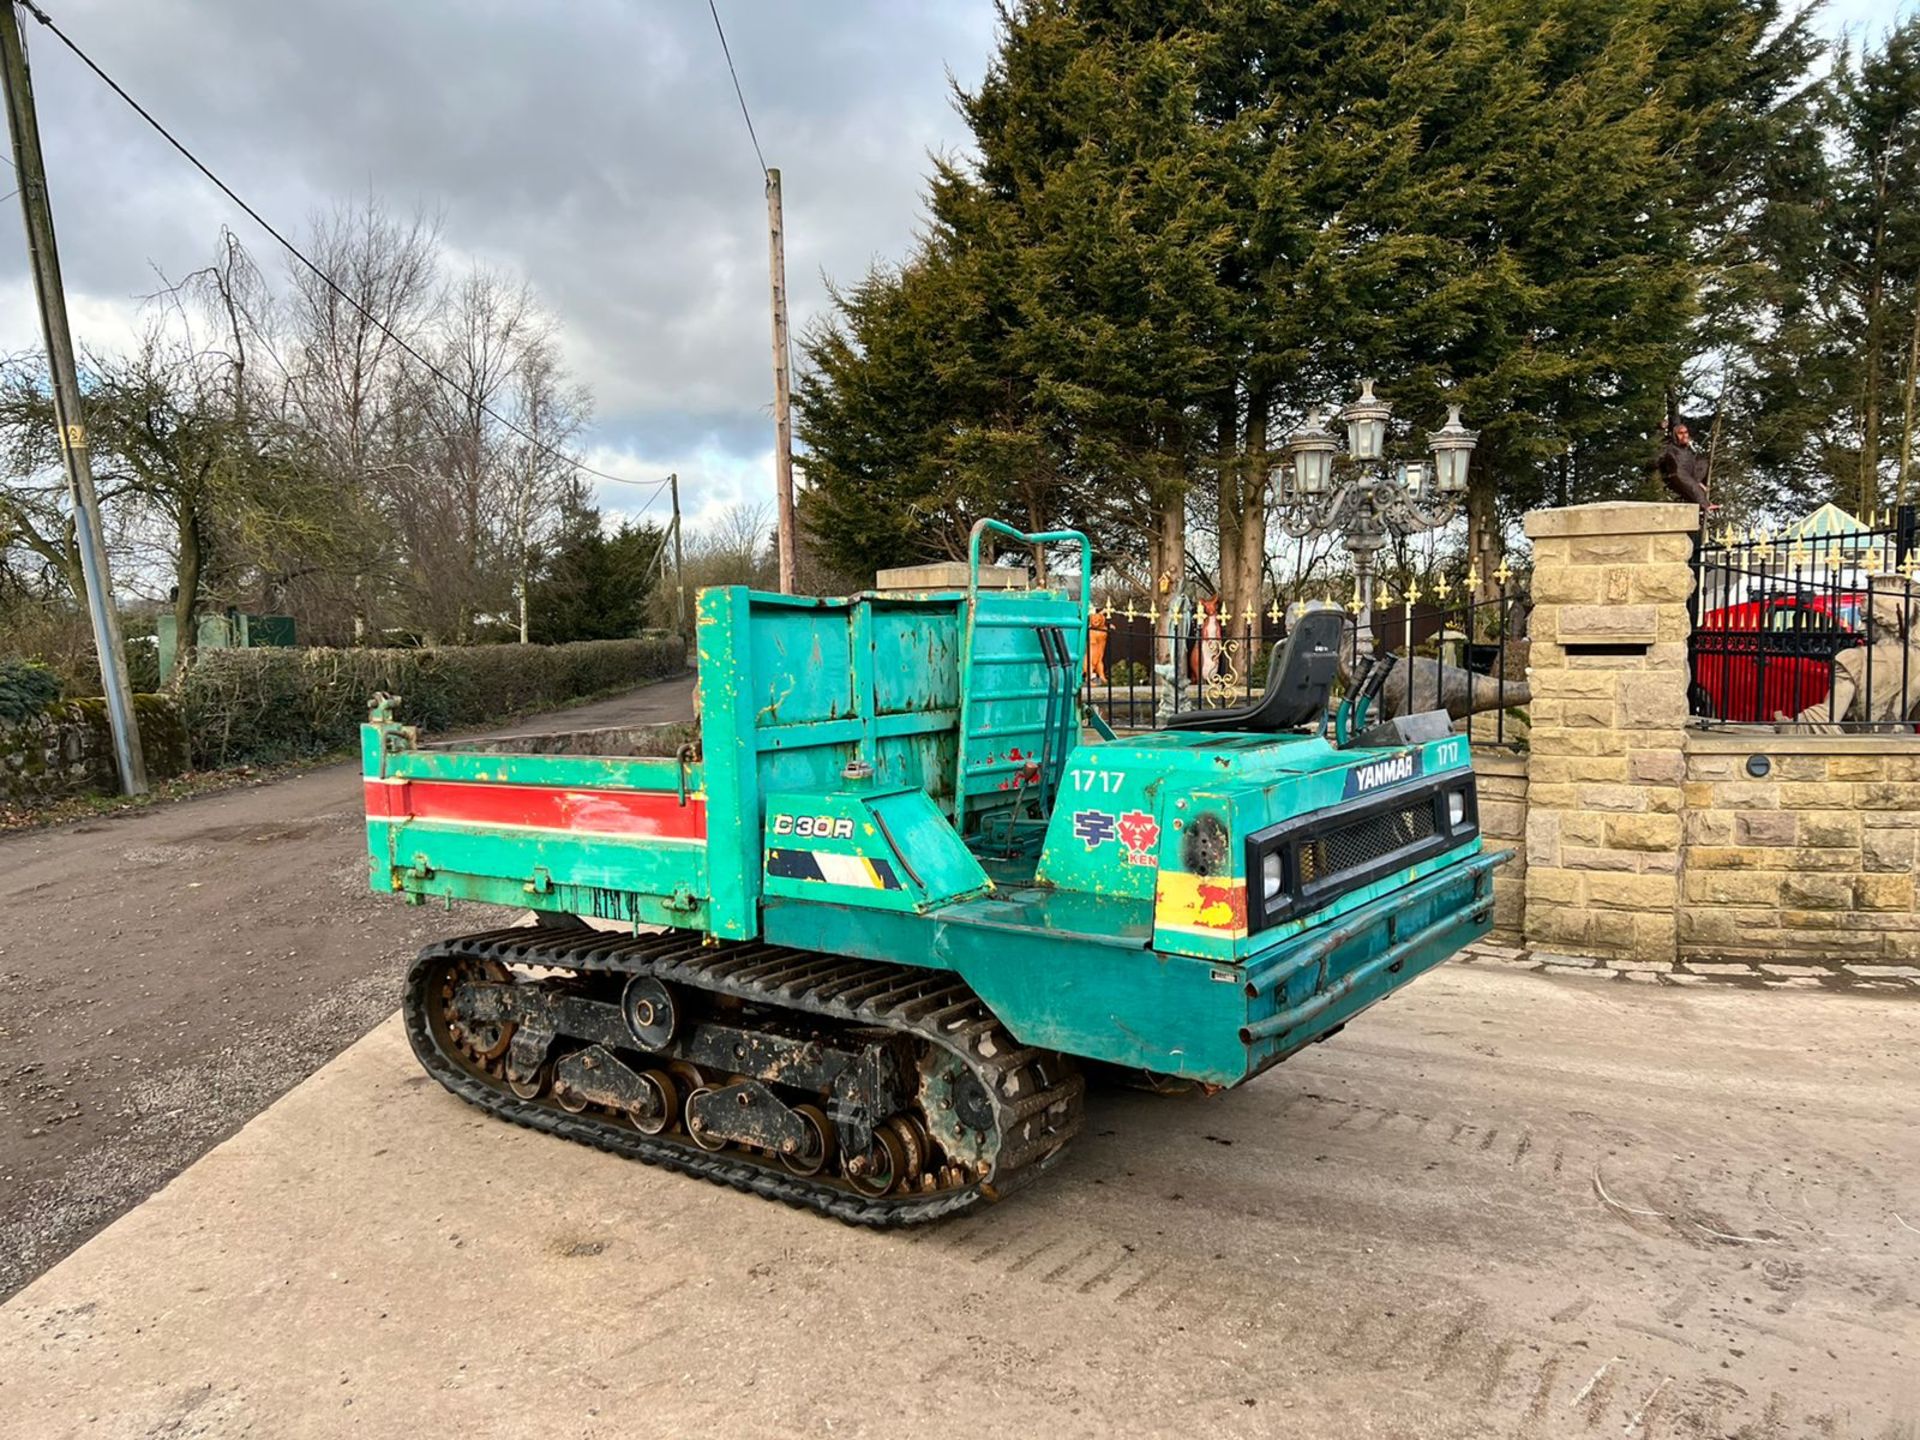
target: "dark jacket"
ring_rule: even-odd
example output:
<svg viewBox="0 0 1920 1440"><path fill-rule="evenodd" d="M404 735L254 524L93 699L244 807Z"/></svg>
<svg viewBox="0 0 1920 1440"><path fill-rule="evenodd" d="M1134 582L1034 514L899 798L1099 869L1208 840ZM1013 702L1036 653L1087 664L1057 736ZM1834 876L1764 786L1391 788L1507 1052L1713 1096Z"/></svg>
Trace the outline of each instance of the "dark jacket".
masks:
<svg viewBox="0 0 1920 1440"><path fill-rule="evenodd" d="M1676 498L1704 508L1708 504L1707 459L1690 446L1685 446L1669 441L1663 445L1654 462L1654 468L1665 486Z"/></svg>

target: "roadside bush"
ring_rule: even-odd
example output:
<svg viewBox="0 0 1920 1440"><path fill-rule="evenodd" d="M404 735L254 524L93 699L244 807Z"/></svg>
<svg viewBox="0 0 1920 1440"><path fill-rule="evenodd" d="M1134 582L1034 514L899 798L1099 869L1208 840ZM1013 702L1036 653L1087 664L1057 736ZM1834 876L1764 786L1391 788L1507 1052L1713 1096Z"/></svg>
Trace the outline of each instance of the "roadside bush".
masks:
<svg viewBox="0 0 1920 1440"><path fill-rule="evenodd" d="M102 687L96 650L86 612L60 603L31 601L0 608L0 660L29 660L46 666L59 684L61 698L70 699L101 695ZM133 693L155 693L160 687L153 615L130 610L122 614L126 659Z"/></svg>
<svg viewBox="0 0 1920 1440"><path fill-rule="evenodd" d="M12 659L0 659L0 721L23 721L46 710L49 706L61 699L62 687L59 678L50 667L33 661Z"/></svg>
<svg viewBox="0 0 1920 1440"><path fill-rule="evenodd" d="M179 692L196 768L278 761L353 747L370 698L379 691L402 697L397 717L426 731L439 731L486 722L676 674L686 667L685 646L672 637L578 642L554 646L514 645L404 649L258 649L203 652L180 682Z"/></svg>

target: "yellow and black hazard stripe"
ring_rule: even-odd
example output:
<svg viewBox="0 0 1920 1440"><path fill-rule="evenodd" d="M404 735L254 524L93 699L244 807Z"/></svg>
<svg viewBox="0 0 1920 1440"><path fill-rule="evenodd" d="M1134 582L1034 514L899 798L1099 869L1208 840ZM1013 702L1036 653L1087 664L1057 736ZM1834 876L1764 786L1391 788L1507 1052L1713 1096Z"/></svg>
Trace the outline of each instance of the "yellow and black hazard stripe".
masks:
<svg viewBox="0 0 1920 1440"><path fill-rule="evenodd" d="M902 883L893 866L887 859L794 849L769 849L766 853L766 872L770 877L814 881L858 888L900 890Z"/></svg>

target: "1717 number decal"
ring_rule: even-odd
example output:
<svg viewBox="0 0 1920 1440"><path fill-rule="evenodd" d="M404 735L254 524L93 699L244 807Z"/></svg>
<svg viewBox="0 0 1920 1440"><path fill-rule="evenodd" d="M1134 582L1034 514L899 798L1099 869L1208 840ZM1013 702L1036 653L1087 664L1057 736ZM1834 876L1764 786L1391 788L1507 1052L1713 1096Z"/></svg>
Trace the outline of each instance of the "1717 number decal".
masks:
<svg viewBox="0 0 1920 1440"><path fill-rule="evenodd" d="M1075 789L1081 792L1110 794L1119 792L1125 783L1125 776L1123 772L1094 769L1075 769L1070 771Z"/></svg>

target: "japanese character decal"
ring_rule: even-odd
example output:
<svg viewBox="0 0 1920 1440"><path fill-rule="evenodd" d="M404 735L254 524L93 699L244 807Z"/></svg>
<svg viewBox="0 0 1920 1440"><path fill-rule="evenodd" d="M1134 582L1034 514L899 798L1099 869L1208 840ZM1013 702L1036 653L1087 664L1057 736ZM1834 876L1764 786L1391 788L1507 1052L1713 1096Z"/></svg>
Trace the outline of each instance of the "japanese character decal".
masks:
<svg viewBox="0 0 1920 1440"><path fill-rule="evenodd" d="M1118 837L1127 854L1128 863L1135 865L1152 865L1156 863L1155 849L1161 828L1151 815L1143 811L1136 810L1120 815L1117 824Z"/></svg>
<svg viewBox="0 0 1920 1440"><path fill-rule="evenodd" d="M1084 842L1089 851L1095 850L1116 837L1116 820L1111 813L1097 810L1080 810L1073 814L1073 834Z"/></svg>

